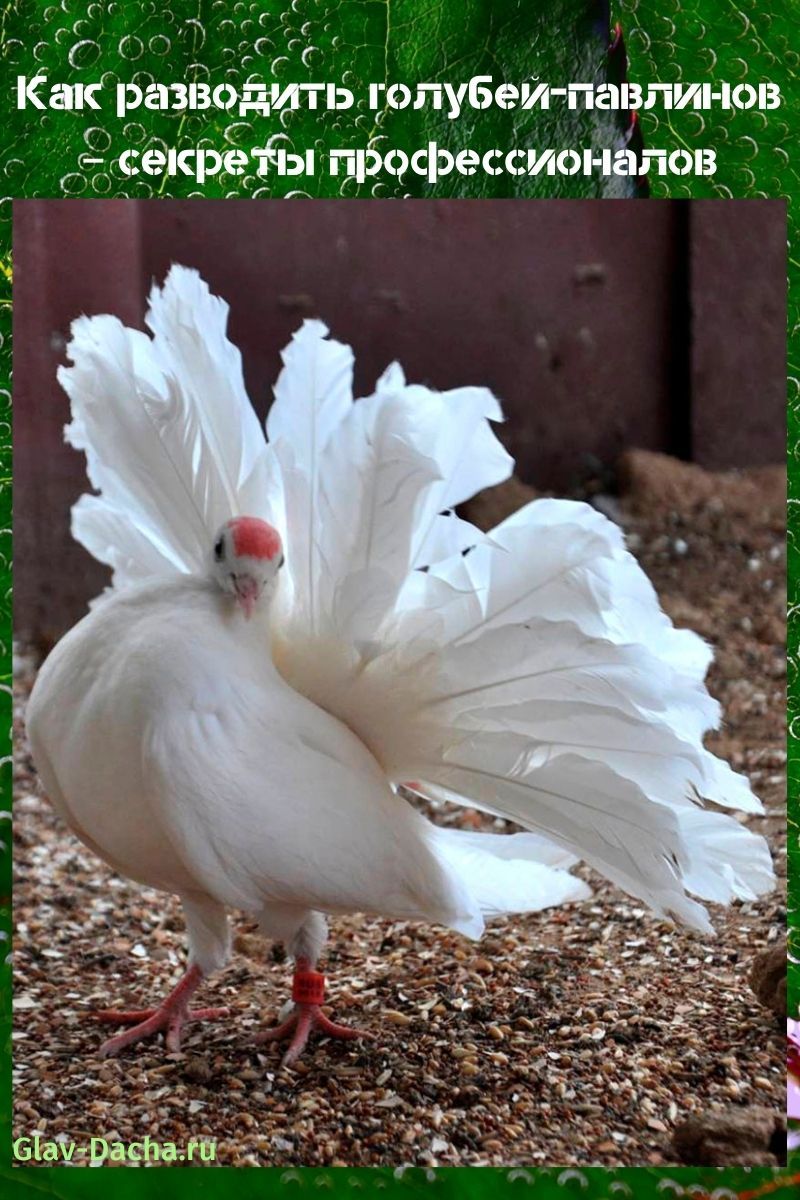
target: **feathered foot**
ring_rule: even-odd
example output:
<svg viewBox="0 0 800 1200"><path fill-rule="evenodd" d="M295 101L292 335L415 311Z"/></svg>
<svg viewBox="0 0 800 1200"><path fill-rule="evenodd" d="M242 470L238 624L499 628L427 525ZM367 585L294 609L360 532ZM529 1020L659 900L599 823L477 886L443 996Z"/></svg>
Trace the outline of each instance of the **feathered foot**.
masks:
<svg viewBox="0 0 800 1200"><path fill-rule="evenodd" d="M258 1044L267 1042L291 1039L289 1047L281 1061L281 1066L289 1066L296 1062L304 1050L313 1029L325 1036L344 1040L371 1039L373 1034L333 1022L320 1010L324 997L324 975L307 969L299 960L293 979L292 997L295 1002L295 1008L288 1018L276 1027L257 1034L254 1040Z"/></svg>
<svg viewBox="0 0 800 1200"><path fill-rule="evenodd" d="M182 1028L185 1022L221 1018L228 1015L229 1010L223 1006L189 1010L189 1000L201 982L204 974L196 964L189 968L176 986L158 1008L135 1010L115 1010L111 1009L95 1011L92 1016L103 1023L129 1024L133 1027L107 1040L100 1048L101 1057L114 1056L127 1046L164 1030L166 1034L166 1045L169 1052L179 1052Z"/></svg>

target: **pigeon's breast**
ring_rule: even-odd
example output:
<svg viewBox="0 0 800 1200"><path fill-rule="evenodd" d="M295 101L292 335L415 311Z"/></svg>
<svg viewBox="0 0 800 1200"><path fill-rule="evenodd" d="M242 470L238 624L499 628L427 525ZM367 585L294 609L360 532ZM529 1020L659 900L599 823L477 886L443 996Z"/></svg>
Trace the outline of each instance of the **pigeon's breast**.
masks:
<svg viewBox="0 0 800 1200"><path fill-rule="evenodd" d="M45 790L57 812L86 844L120 872L149 885L174 892L193 888L194 881L168 836L159 806L154 803L148 778L147 741L152 722L161 720L165 704L176 703L176 684L199 634L197 603L190 604L188 645L178 611L161 596L139 595L135 588L131 597L123 593L101 603L56 646L41 669L29 703L27 724L34 760Z"/></svg>

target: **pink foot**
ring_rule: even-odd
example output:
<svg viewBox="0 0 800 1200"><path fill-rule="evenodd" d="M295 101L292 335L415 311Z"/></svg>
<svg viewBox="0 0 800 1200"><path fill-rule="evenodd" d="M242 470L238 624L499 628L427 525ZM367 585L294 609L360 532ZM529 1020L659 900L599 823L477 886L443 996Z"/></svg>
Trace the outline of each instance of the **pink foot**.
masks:
<svg viewBox="0 0 800 1200"><path fill-rule="evenodd" d="M96 1019L104 1023L127 1024L133 1027L103 1042L99 1053L103 1058L115 1055L128 1046L153 1035L160 1031L165 1031L168 1052L179 1052L182 1026L189 1021L223 1018L229 1014L225 1007L214 1008L188 1009L189 1000L203 978L199 967L193 964L158 1008L135 1010L100 1010L90 1014Z"/></svg>
<svg viewBox="0 0 800 1200"><path fill-rule="evenodd" d="M312 1029L316 1030L324 1036L345 1040L370 1039L374 1036L370 1033L332 1022L321 1010L320 1005L299 1003L287 1020L276 1027L257 1034L254 1040L258 1044L270 1041L291 1039L289 1047L281 1061L281 1066L289 1066L297 1060L305 1049Z"/></svg>
<svg viewBox="0 0 800 1200"><path fill-rule="evenodd" d="M254 1040L258 1044L274 1041L291 1039L289 1047L281 1061L281 1066L289 1066L296 1062L306 1047L311 1032L315 1029L324 1036L343 1040L370 1039L374 1036L370 1033L332 1022L320 1009L324 998L324 976L309 969L308 960L298 959L294 974L292 996L296 1007L288 1018L276 1027L257 1034Z"/></svg>

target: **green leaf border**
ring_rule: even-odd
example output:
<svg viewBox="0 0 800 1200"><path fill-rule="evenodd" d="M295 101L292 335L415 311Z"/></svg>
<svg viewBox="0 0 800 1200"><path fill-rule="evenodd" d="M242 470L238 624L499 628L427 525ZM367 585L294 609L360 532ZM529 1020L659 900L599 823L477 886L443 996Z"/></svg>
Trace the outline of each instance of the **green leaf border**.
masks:
<svg viewBox="0 0 800 1200"><path fill-rule="evenodd" d="M742 1198L784 1193L800 1178L791 1171L692 1168L559 1170L443 1169L436 1171L266 1169L252 1174L166 1177L158 1168L143 1179L126 1171L113 1177L115 1194L219 1193L234 1189L241 1194L332 1192L350 1195L354 1189L373 1188L396 1195L488 1196L507 1191L561 1197L571 1192L588 1197L627 1195L645 1198L674 1194L691 1187L696 1198L722 1187ZM615 12L627 35L631 80L694 78L699 21L703 26L703 47L728 46L732 24L749 22L753 1L673 0L666 5L649 0L619 4ZM11 337L11 196L60 195L58 187L41 189L36 180L19 174L18 158L3 152L0 164L10 195L0 201L0 490L0 611L4 708L0 724L6 744L1 755L5 811L10 807L11 533L12 501L10 399ZM790 479L789 567L789 720L790 842L792 945L800 958L800 933L796 922L800 818L797 797L800 763L800 690L797 678L797 649L800 632L800 524L795 514L800 503L800 273L795 255L789 257L789 311L788 432ZM57 1196L109 1193L108 1175L46 1169L28 1170L10 1167L10 969L4 940L0 984L0 1050L4 1090L0 1113L0 1173L8 1193L41 1192ZM789 199L790 237L796 243L797 163L767 174L765 186L741 154L727 153L731 141L725 132L725 167L712 182L687 179L655 187L655 195L717 196L784 195ZM774 0L769 13L759 18L755 32L768 77L779 78L786 97L796 98L798 57L792 38L796 16L787 0ZM21 45L49 5L12 0L0 10L0 51L9 67L11 43L21 30ZM642 120L645 142L670 150L697 140L697 130L673 120L659 123L654 114ZM0 934L6 939L10 932L11 865L6 822L0 828ZM40 142L56 173L72 169L72 155L59 162L59 144L46 128ZM397 8L390 0L376 0L358 19L379 19ZM791 967L791 1000L795 1011L800 998L798 966ZM172 8L201 13L206 0L178 0ZM486 49L492 54L501 31L489 19ZM282 5L256 4L270 19L279 17ZM62 9L81 21L75 0L63 0ZM363 47L352 46L353 60L366 69L357 52L367 46L366 26ZM777 140L784 136L782 121L773 122ZM737 135L745 139L744 123L739 116ZM350 20L351 0L340 7ZM85 193L117 195L112 183L108 191ZM486 4L473 7L486 17Z"/></svg>

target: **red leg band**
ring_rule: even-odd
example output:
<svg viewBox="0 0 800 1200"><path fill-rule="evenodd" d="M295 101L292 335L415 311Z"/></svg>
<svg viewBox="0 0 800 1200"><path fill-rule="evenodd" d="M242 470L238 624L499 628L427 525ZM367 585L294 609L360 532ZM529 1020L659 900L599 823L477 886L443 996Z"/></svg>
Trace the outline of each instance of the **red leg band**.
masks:
<svg viewBox="0 0 800 1200"><path fill-rule="evenodd" d="M296 970L293 977L292 998L298 1004L314 1004L319 1005L323 1003L325 990L325 978L323 974L308 970Z"/></svg>

